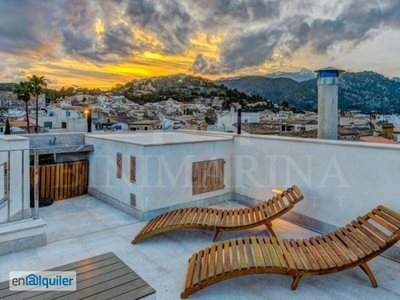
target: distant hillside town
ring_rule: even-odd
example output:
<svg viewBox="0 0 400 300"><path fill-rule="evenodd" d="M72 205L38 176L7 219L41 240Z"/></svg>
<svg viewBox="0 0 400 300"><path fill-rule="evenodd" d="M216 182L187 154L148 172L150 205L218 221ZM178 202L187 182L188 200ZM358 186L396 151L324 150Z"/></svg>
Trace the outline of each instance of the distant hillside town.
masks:
<svg viewBox="0 0 400 300"><path fill-rule="evenodd" d="M317 138L318 112L315 110L300 110L289 101L281 99L277 95L272 102L270 97L264 97L253 93L247 94L235 88L230 90L228 80L224 80L224 84L218 84L203 78L180 74L132 81L123 85L119 84L108 91L68 88L57 90L47 89L45 94L39 96L38 124L39 132L59 133L64 132L85 132L161 130L193 129L235 133L238 129L238 113L241 112L241 134L248 134L294 136L306 138ZM359 110L338 111L338 139L388 143L400 143L400 116L395 113L383 113L378 110L367 113ZM17 100L12 87L8 83L6 91L0 91L0 134L4 134L8 123L11 134L34 133L36 126L36 109L34 99L28 102L29 126L27 120L24 102ZM266 77L267 81L279 79ZM313 89L317 90L316 83ZM279 78L283 80L294 80ZM236 81L241 79L231 79Z"/></svg>

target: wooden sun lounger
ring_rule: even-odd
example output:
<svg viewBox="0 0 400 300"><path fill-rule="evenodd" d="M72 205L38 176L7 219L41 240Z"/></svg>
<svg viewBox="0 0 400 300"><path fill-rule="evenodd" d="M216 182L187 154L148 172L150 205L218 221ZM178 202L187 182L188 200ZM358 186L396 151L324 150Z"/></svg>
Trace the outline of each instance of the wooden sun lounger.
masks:
<svg viewBox="0 0 400 300"><path fill-rule="evenodd" d="M146 239L155 235L170 231L184 229L199 229L215 231L214 241L216 241L221 231L236 231L256 227L261 225L265 225L271 234L276 237L272 227L271 221L279 217L290 210L298 202L303 199L302 192L295 186L292 187L266 201L262 202L254 207L237 209L221 209L201 207L193 207L174 210L163 214L149 221L133 239L132 244L136 244Z"/></svg>
<svg viewBox="0 0 400 300"><path fill-rule="evenodd" d="M252 274L272 273L293 276L292 290L296 289L299 282L303 275L318 275L334 273L359 266L368 275L373 287L377 287L377 281L366 262L382 253L397 242L400 238L400 214L383 206L378 206L377 208L334 232L320 236L302 239L282 239L262 237L252 237L228 240L208 247L192 255L190 259L185 284L185 288L181 295L182 298L186 298L192 294L206 287L221 281L235 277Z"/></svg>

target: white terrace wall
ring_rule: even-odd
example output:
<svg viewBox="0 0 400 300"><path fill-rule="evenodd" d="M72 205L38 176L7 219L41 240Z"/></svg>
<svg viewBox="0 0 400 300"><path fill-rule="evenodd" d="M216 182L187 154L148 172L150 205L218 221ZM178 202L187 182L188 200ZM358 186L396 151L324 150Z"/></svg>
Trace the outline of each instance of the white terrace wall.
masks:
<svg viewBox="0 0 400 300"><path fill-rule="evenodd" d="M124 142L112 141L97 138L90 136L85 136L85 142L93 145L95 150L94 152L88 154L89 164L89 180L88 184L89 188L101 193L126 204L130 204L130 193L135 194L138 200L144 197L143 189L138 187L141 185L141 176L137 175L137 183L130 183L129 172L130 166L129 164L130 156L143 157L144 146L129 144ZM122 153L122 179L117 178L117 168L116 157L117 153ZM142 164L141 160L137 160L136 165L137 170L142 168ZM142 211L143 207L139 200L136 208Z"/></svg>
<svg viewBox="0 0 400 300"><path fill-rule="evenodd" d="M24 164L22 167L22 152L20 149L29 149L29 139L27 138L14 135L5 135L0 137L0 164L7 162L8 156L8 151L12 151L10 153L10 204L11 202L10 212L11 220L16 218L19 219L21 215L22 205L22 194L24 194L24 206L25 214L30 215L30 202L29 179L29 150L24 151ZM0 200L5 196L5 185L4 166L0 170ZM6 221L8 213L7 203L3 203L0 207L0 223ZM22 177L24 180L24 185L22 189Z"/></svg>
<svg viewBox="0 0 400 300"><path fill-rule="evenodd" d="M231 174L232 140L220 141L196 143L178 144L174 144L159 146L151 146L145 147L144 153L147 161L144 165L142 181L145 193L144 198L144 211L153 210L167 206L177 205L206 198L225 194L232 191ZM192 164L195 162L214 160L216 159L224 159L224 179L225 187L220 190L194 195L192 195Z"/></svg>
<svg viewBox="0 0 400 300"><path fill-rule="evenodd" d="M292 210L301 215L338 227L342 226L362 214L381 204L400 212L400 146L387 145L357 142L351 142L275 137L253 136L236 136L234 140L234 148L233 152L235 192L242 195L261 200L273 195L271 189L275 188L282 189L291 185L296 184L304 193L305 199Z"/></svg>

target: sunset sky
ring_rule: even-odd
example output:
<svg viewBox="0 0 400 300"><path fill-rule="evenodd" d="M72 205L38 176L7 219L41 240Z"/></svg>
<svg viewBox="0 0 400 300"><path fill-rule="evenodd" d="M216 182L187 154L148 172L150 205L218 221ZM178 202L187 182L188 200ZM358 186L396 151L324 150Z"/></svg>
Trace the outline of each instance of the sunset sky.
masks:
<svg viewBox="0 0 400 300"><path fill-rule="evenodd" d="M37 0L0 0L0 82L17 82L32 74L47 77L50 87L79 86L105 88L137 78L183 73L198 75L212 79L242 75L261 75L276 71L299 71L302 67L313 70L330 65L350 71L371 70L389 77L400 77L400 0L220 0L131 0L72 1L66 0L43 1Z"/></svg>

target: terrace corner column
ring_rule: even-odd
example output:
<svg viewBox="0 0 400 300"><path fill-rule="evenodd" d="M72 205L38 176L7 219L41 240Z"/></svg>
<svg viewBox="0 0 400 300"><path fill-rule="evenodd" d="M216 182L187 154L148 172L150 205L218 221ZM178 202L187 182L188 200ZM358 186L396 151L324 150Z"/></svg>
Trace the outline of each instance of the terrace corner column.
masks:
<svg viewBox="0 0 400 300"><path fill-rule="evenodd" d="M316 70L317 74L318 96L318 139L326 139L337 140L338 114L338 91L339 75L345 71L330 67L327 68Z"/></svg>

